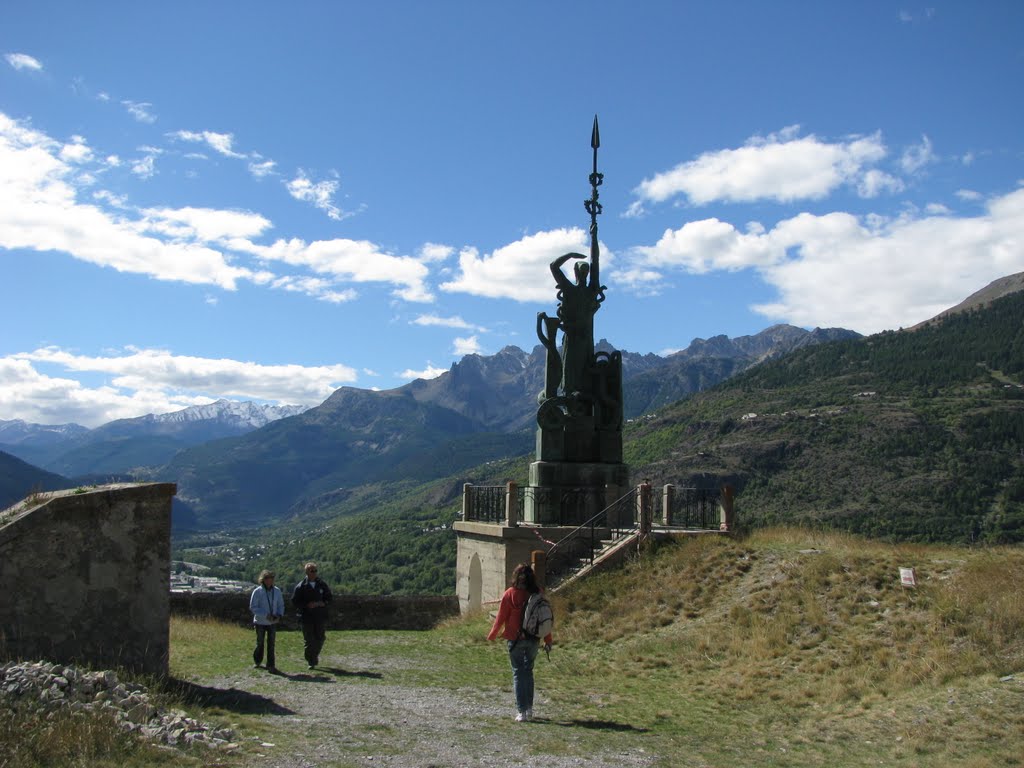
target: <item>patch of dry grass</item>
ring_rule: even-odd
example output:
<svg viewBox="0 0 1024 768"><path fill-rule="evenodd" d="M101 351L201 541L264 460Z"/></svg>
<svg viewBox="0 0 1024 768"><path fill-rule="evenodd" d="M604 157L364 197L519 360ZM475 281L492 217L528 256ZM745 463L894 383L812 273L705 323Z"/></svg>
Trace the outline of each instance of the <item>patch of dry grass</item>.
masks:
<svg viewBox="0 0 1024 768"><path fill-rule="evenodd" d="M101 713L75 713L65 710L43 717L28 705L6 706L0 721L0 768L36 768L40 766L60 766L68 768L129 768L139 766L183 764L181 759L158 749L119 728L112 716ZM199 762L188 761L191 766Z"/></svg>
<svg viewBox="0 0 1024 768"><path fill-rule="evenodd" d="M1024 718L1019 707L1024 676L1024 548L967 549L944 546L891 545L844 534L781 529L761 532L742 540L702 537L658 545L650 555L574 587L561 598L561 640L590 646L589 654L603 679L622 678L645 688L643 703L664 712L687 712L696 698L720 712L733 711L751 730L765 733L764 764L769 765L777 736L785 733L792 765L806 764L793 757L794 752L839 749L856 765L857 745L883 739L889 757L903 756L920 765L1014 765L1009 756L1024 754ZM918 587L902 587L899 567L915 567ZM989 744L977 734L1002 733L1002 741ZM951 758L944 764L937 744L943 744Z"/></svg>

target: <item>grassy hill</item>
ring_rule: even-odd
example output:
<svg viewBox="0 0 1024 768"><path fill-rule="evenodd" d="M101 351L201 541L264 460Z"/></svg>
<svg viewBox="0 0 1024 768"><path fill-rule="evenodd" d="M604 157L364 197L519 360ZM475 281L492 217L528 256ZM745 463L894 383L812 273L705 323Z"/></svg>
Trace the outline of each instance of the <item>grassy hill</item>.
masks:
<svg viewBox="0 0 1024 768"><path fill-rule="evenodd" d="M739 539L709 536L658 545L616 570L593 577L556 597L556 648L537 662L538 721L513 730L508 662L503 647L483 640L491 619L486 614L461 619L429 632L330 632L323 662L335 674L305 677L300 632L279 634L278 665L289 678L249 669L252 632L239 627L175 618L172 628L170 670L190 694L182 703L194 717L235 728L241 748L235 755L216 755L220 765L287 764L286 756L317 754L320 765L510 765L509 755L550 766L585 764L707 768L785 768L901 765L919 768L989 768L1020 765L1024 744L1024 554L1021 548L882 543L847 534L768 528ZM46 763L45 754L34 752L33 725L12 715L0 727L0 754L13 755L12 768ZM175 757L153 750L152 763L136 752L121 765L169 764ZM918 587L902 588L898 568L915 567ZM451 761L431 760L439 732ZM404 704L429 700L425 718ZM197 764L210 756L182 753L182 764ZM120 764L93 754L91 765ZM392 693L387 707L390 719L381 719L379 709ZM75 736L71 726L62 733L65 745ZM82 740L97 738L81 726ZM18 761L25 754L39 762Z"/></svg>

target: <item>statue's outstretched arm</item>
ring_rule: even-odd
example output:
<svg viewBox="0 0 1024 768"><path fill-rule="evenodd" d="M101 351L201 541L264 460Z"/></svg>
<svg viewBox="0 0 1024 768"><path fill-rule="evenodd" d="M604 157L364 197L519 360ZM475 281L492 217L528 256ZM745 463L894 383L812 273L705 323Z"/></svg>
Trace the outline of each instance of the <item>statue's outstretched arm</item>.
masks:
<svg viewBox="0 0 1024 768"><path fill-rule="evenodd" d="M550 265L551 272L557 284L560 288L571 287L572 283L561 270L562 265L566 263L569 259L586 259L586 256L575 252L571 252L563 255L554 260Z"/></svg>

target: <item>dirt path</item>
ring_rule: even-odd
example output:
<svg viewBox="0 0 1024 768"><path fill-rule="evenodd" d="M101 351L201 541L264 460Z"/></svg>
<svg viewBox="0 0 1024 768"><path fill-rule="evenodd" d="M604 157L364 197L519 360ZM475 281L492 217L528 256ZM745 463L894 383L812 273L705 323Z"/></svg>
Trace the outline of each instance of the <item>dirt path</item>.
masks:
<svg viewBox="0 0 1024 768"><path fill-rule="evenodd" d="M272 675L263 670L249 669L229 678L202 681L194 687L202 699L230 710L264 714L259 723L269 729L266 739L240 740L247 764L272 768L319 768L323 766L386 766L390 768L487 768L543 765L547 768L651 766L654 756L637 747L638 733L622 733L621 747L599 751L592 751L595 730L622 730L613 724L585 723L563 720L544 709L548 702L538 690L537 718L531 723L514 723L514 711L509 690L444 689L390 684L386 682L397 660L371 656L326 656L317 670Z"/></svg>

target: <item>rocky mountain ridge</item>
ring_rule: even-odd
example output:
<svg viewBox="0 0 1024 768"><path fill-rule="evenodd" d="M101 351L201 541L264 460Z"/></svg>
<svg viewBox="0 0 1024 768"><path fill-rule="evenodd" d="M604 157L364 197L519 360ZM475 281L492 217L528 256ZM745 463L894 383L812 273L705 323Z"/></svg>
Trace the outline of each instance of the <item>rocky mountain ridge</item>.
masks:
<svg viewBox="0 0 1024 768"><path fill-rule="evenodd" d="M103 474L121 474L141 466L156 466L166 463L178 450L209 441L242 434L262 427L276 420L304 412L305 406L283 406L221 399L213 403L190 407L176 412L116 420L91 429L76 424L52 425L31 424L20 420L0 421L0 449L36 466L70 477Z"/></svg>

